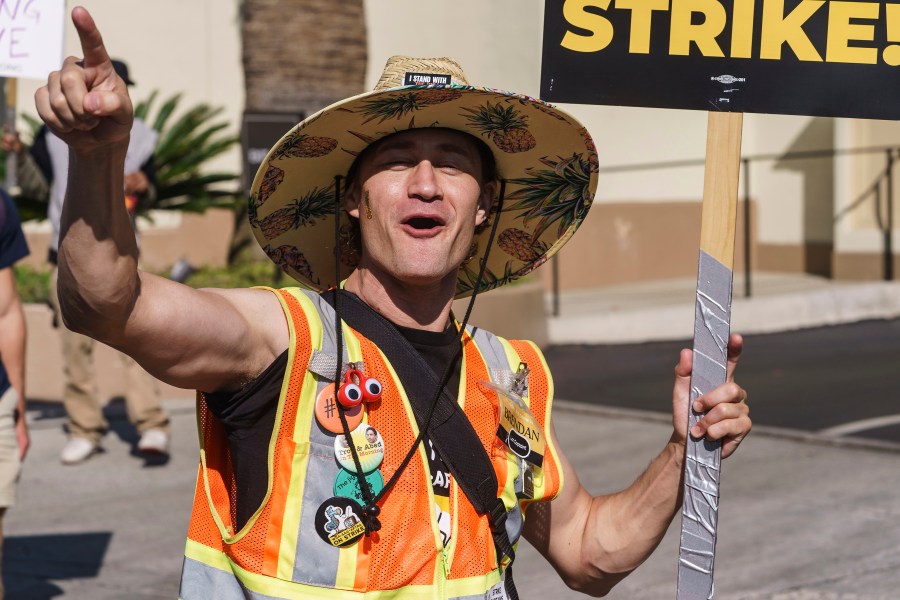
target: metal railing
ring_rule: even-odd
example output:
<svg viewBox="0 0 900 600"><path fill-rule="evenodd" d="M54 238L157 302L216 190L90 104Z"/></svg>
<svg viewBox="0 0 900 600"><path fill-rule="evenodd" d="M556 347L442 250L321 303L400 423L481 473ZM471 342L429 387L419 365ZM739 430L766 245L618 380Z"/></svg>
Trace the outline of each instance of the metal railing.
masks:
<svg viewBox="0 0 900 600"><path fill-rule="evenodd" d="M750 200L751 196L750 169L752 162L796 160L883 153L886 158L885 168L880 172L873 183L853 202L834 216L834 223L864 203L870 196L874 198L875 219L883 237L883 279L890 282L894 277L893 236L894 219L893 212L893 176L894 164L900 157L900 146L878 146L860 148L811 150L776 154L758 154L741 157L744 205L743 222L744 245L743 250L745 276L744 283L744 297L752 297L751 232L751 217ZM620 173L703 166L706 159L687 159L681 160L600 167L599 173ZM552 310L554 316L560 316L560 287L559 266L556 256L552 261ZM882 209L882 197L885 205Z"/></svg>

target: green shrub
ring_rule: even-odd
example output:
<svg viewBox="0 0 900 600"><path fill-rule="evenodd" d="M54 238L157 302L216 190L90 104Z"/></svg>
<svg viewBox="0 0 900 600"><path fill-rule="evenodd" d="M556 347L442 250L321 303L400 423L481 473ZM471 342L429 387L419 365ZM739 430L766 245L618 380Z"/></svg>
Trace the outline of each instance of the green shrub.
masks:
<svg viewBox="0 0 900 600"><path fill-rule="evenodd" d="M200 213L214 207L238 208L243 202L243 194L238 188L240 174L231 172L206 172L206 163L230 150L240 139L238 135L226 133L231 124L226 121L217 120L225 107L214 107L204 103L189 106L177 119L172 116L178 112L181 94L176 94L166 99L151 118L158 92L154 90L148 99L135 105L135 116L143 120L160 134L154 153L157 195L154 204L138 207L138 213L143 214L150 210L177 210Z"/></svg>
<svg viewBox="0 0 900 600"><path fill-rule="evenodd" d="M47 303L49 296L49 281L50 271L46 270L39 270L29 266L17 265L14 269L17 289L22 302L29 303Z"/></svg>
<svg viewBox="0 0 900 600"><path fill-rule="evenodd" d="M193 288L244 288L256 286L273 286L286 285L283 281L289 281L273 263L266 261L251 261L247 260L225 267L201 267L184 282Z"/></svg>
<svg viewBox="0 0 900 600"><path fill-rule="evenodd" d="M185 283L194 288L246 288L256 286L272 286L293 285L292 280L286 278L276 266L269 262L247 261L224 267L202 267L189 276ZM49 281L50 271L37 269L29 266L18 265L14 267L17 288L22 302L47 304L49 296ZM168 272L157 273L162 276L167 276Z"/></svg>

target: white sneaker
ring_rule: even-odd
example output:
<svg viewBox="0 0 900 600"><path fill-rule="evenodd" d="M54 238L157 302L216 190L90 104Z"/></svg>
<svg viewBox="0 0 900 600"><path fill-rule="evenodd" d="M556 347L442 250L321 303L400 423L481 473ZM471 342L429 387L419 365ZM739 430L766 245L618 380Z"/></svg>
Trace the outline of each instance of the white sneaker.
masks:
<svg viewBox="0 0 900 600"><path fill-rule="evenodd" d="M68 465L75 465L81 463L94 454L100 451L100 446L87 438L81 437L70 437L60 454L60 459L63 464Z"/></svg>
<svg viewBox="0 0 900 600"><path fill-rule="evenodd" d="M147 454L168 454L169 448L169 435L165 430L154 428L146 431L142 434L138 442L137 447L139 452Z"/></svg>

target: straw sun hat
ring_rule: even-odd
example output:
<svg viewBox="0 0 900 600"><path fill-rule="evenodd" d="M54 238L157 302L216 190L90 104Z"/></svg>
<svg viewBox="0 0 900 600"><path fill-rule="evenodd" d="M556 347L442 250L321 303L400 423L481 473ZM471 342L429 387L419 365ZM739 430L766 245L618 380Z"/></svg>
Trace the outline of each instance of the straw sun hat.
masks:
<svg viewBox="0 0 900 600"><path fill-rule="evenodd" d="M249 201L250 222L256 238L270 258L303 286L322 291L335 284L334 220L336 176L345 177L356 157L370 144L393 133L417 128L440 127L465 132L485 142L495 157L498 173L505 182L505 196L499 216L496 201L489 221L500 219L480 291L490 290L533 271L561 248L585 218L596 190L598 161L595 147L587 130L570 115L540 100L518 94L469 85L458 63L446 58L422 59L394 56L389 61L374 90L331 105L296 125L269 151L254 180ZM471 295L479 273L477 260L460 268L456 298ZM342 280L355 269L359 256L347 242L341 244ZM484 257L490 229L481 229L476 233L477 257ZM345 211L341 211L343 240L353 228Z"/></svg>

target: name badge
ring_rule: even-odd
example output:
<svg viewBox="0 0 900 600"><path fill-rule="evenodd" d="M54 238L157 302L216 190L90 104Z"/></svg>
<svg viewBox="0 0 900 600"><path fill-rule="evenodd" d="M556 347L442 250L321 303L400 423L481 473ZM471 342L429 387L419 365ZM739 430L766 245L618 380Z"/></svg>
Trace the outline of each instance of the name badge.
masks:
<svg viewBox="0 0 900 600"><path fill-rule="evenodd" d="M541 467L546 449L546 441L544 433L534 416L522 400L517 398L512 394L492 384L488 385L497 392L499 403L499 420L497 432L498 438L516 455L534 466Z"/></svg>

